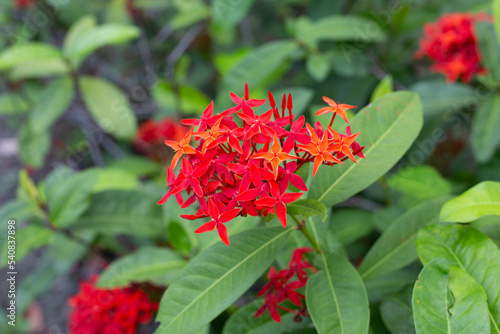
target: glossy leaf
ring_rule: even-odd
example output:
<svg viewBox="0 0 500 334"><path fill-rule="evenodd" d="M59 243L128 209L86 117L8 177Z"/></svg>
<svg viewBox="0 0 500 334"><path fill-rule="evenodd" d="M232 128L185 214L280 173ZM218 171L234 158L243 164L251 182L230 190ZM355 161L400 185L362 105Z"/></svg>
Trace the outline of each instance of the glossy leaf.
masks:
<svg viewBox="0 0 500 334"><path fill-rule="evenodd" d="M35 133L40 133L46 131L50 131L50 128L53 124L66 110L72 101L74 94L74 89L72 79L68 77L64 77L52 81L42 89L38 99L30 117L29 124Z"/></svg>
<svg viewBox="0 0 500 334"><path fill-rule="evenodd" d="M310 187L309 198L318 200L329 206L342 202L370 185L387 172L404 154L408 150L420 131L423 122L421 105L417 94L406 92L400 92L387 95L364 108L351 120L350 124L353 132L361 132L356 141L366 147L363 151L365 158L359 159L357 164L350 162L330 168L326 166L320 168Z"/></svg>
<svg viewBox="0 0 500 334"><path fill-rule="evenodd" d="M410 87L410 90L419 94L422 102L424 115L435 115L445 111L454 110L459 110L466 106L477 103L478 102L473 88L467 85L459 83L448 84L443 80L431 79L433 80L428 80L420 81Z"/></svg>
<svg viewBox="0 0 500 334"><path fill-rule="evenodd" d="M324 204L315 200L309 199L303 200L298 200L294 202L287 205L287 213L291 215L300 215L304 217L310 217L318 215L321 216L323 222L327 217L327 209Z"/></svg>
<svg viewBox="0 0 500 334"><path fill-rule="evenodd" d="M382 79L379 83L375 88L370 99L370 102L372 102L379 98L380 98L394 91L392 87L393 83L392 77L389 75Z"/></svg>
<svg viewBox="0 0 500 334"><path fill-rule="evenodd" d="M83 99L86 106L99 126L107 132L119 139L131 140L135 136L136 130L136 120L135 115L126 96L113 84L102 79L85 76L79 79L79 84Z"/></svg>
<svg viewBox="0 0 500 334"><path fill-rule="evenodd" d="M294 322L295 314L291 313L283 312L280 323L275 322L267 312L258 317L254 317L258 308L263 304L263 300L259 299L241 308L231 315L225 324L223 329L222 334L232 334L236 333L241 334L277 334L288 333L294 330L301 330L305 328L310 327L311 323L307 318L302 318L302 321L298 322Z"/></svg>
<svg viewBox="0 0 500 334"><path fill-rule="evenodd" d="M98 286L105 288L125 287L132 282L152 282L167 285L178 275L187 262L183 259L181 255L169 249L154 247L143 247L136 251L116 260L99 275Z"/></svg>
<svg viewBox="0 0 500 334"><path fill-rule="evenodd" d="M209 322L241 296L269 266L278 254L292 229L278 228L258 228L241 233L232 237L230 247L226 246L221 242L207 249L192 260L172 283L162 298L157 318L161 324L157 331L158 334L189 332L197 330Z"/></svg>
<svg viewBox="0 0 500 334"><path fill-rule="evenodd" d="M308 310L319 334L326 333L330 334L341 333L351 333L359 334L368 332L369 320L369 310L367 294L362 281L356 270L345 257L334 254L323 253L321 254L325 267L317 273L312 275L308 280L306 287L306 299Z"/></svg>
<svg viewBox="0 0 500 334"><path fill-rule="evenodd" d="M165 234L166 225L163 219L161 206L157 206L158 196L145 191L115 191L106 191L93 195L89 209L75 222L74 227L81 229L91 229L97 232L105 234L123 234L154 237L158 238Z"/></svg>
<svg viewBox="0 0 500 334"><path fill-rule="evenodd" d="M500 143L500 131L497 130L500 128L500 94L495 94L488 97L488 99L481 103L474 117L472 125L471 140L472 151L477 161L481 163L487 162L491 159Z"/></svg>
<svg viewBox="0 0 500 334"><path fill-rule="evenodd" d="M376 278L400 269L409 264L417 259L417 254L415 246L416 235L419 228L438 222L439 213L442 206L448 198L439 198L427 201L409 210L395 221L382 235L375 243L366 255L358 269L363 280L368 280Z"/></svg>
<svg viewBox="0 0 500 334"><path fill-rule="evenodd" d="M496 245L485 235L473 228L461 225L454 224L452 225L436 225L428 227L419 231L416 244L419 258L424 265L437 258L443 258L447 260L450 265L458 267L465 271L477 280L479 284L483 287L487 294L490 317L492 321L492 330L495 329L494 333L500 333L500 251Z"/></svg>
<svg viewBox="0 0 500 334"><path fill-rule="evenodd" d="M472 331L476 333L490 333L490 330L485 292L473 278L461 269L451 266L443 259L437 259L430 262L424 267L414 288L412 302L414 314L416 333L468 333Z"/></svg>
<svg viewBox="0 0 500 334"><path fill-rule="evenodd" d="M486 215L500 215L500 182L486 181L473 187L465 192L461 195L447 202L443 207L440 216L440 221L445 222L470 222Z"/></svg>

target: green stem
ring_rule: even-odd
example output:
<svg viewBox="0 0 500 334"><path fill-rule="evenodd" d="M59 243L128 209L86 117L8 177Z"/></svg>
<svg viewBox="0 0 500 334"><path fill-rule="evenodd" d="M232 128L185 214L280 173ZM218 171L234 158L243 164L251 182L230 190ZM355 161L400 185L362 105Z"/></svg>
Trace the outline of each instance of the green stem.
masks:
<svg viewBox="0 0 500 334"><path fill-rule="evenodd" d="M319 244L309 231L306 226L305 221L300 221L297 217L296 215L291 214L291 216L298 226L298 230L300 230L305 236L313 246L314 248L318 253L322 253L323 251L320 245Z"/></svg>

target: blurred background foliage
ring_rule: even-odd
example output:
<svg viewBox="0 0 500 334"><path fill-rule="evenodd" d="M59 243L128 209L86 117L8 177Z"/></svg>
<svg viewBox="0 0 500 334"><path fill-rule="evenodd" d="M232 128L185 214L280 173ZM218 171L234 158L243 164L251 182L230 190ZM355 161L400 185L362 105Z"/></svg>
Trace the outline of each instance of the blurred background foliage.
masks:
<svg viewBox="0 0 500 334"><path fill-rule="evenodd" d="M496 76L500 68L498 39L479 36L490 74L470 83L446 83L442 75L429 72L428 61L414 59L423 25L448 12L492 12L492 1L476 0L336 0L215 0L210 2L195 0L84 0L2 1L0 9L0 92L1 221L14 217L19 222L17 259L26 269L18 286L20 311L28 310L22 328L64 326L68 310L64 300L75 291L77 282L118 257L141 248L134 265L144 256L161 261L177 261L171 272L153 277L135 277L135 281L167 285L184 262L218 240L212 234L194 235L194 226L178 216L182 210L172 201L162 207L155 204L165 191L165 168L171 152L159 141L140 139L138 129L145 121L170 119L171 133L186 131L178 123L183 118L201 114L212 99L218 111L228 108L228 92L243 95L244 83L249 82L251 97L264 98L269 90L276 96L292 92L296 114L304 114L310 122L316 121L315 111L322 106L322 95L359 107L355 111L393 90L409 90L419 93L424 107L425 125L417 141L390 174L334 210L327 228L333 248L342 249L358 265L379 235L424 203L459 193L482 180L500 180L500 109ZM372 306L372 329L374 333L400 333L413 325L399 315L409 306L408 287L414 282L421 265L407 262L407 266L385 277L365 281ZM500 232L497 220L482 219L475 225L499 242ZM255 217L239 218L246 223L229 225L229 234L261 224ZM33 321L36 297L42 306L43 325ZM218 333L231 310L216 320L211 329ZM69 286L56 298L58 287L65 285L55 277L63 277ZM57 302L44 301L43 294L50 294ZM117 286L108 280L102 285ZM170 254L158 253L159 247ZM492 24L489 31L496 37ZM1 233L3 243L7 234Z"/></svg>

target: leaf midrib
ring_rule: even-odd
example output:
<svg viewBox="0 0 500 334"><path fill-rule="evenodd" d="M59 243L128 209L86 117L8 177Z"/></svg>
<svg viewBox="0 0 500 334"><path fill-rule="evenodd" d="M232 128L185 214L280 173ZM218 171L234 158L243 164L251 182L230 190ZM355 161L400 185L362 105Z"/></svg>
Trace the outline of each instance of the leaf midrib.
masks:
<svg viewBox="0 0 500 334"><path fill-rule="evenodd" d="M280 233L276 236L265 243L251 253L241 261L235 266L229 270L215 281L187 305L173 318L170 320L169 325L164 326L163 332L170 327L172 323L173 323L203 296L217 284L221 281L231 273L235 271L238 268L250 258L276 240L285 234L293 230L293 229L289 228Z"/></svg>
<svg viewBox="0 0 500 334"><path fill-rule="evenodd" d="M378 146L378 145L391 131L400 121L403 116L404 113L402 112L395 122L392 123L384 134L377 139L374 144L370 146L370 147L365 153L365 157L369 156L370 152L376 147ZM354 168L358 164L351 164L351 166L339 177L335 181L330 187L326 189L324 193L318 198L318 201L322 202L321 201L326 195L328 193L350 172L350 170ZM410 103L412 102L408 102L408 106Z"/></svg>

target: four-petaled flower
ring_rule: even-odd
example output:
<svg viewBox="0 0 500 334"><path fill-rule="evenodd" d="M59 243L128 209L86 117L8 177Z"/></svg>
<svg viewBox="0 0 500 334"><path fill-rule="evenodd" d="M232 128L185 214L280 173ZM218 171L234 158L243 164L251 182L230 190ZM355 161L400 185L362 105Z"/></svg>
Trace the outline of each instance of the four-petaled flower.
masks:
<svg viewBox="0 0 500 334"><path fill-rule="evenodd" d="M346 110L352 109L357 107L351 105L338 103L327 97L323 96L323 100L329 105L329 107L325 107L319 110L314 114L319 115L323 115L329 113L333 113L333 115L329 126L331 126L334 120L335 116L337 114L342 118L348 123L349 123L348 116L347 118Z"/></svg>

